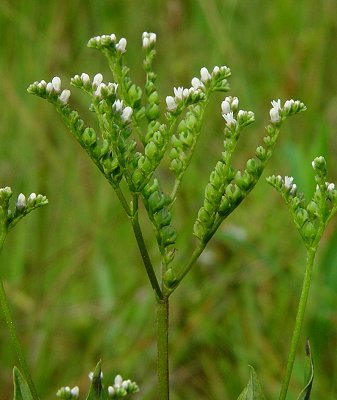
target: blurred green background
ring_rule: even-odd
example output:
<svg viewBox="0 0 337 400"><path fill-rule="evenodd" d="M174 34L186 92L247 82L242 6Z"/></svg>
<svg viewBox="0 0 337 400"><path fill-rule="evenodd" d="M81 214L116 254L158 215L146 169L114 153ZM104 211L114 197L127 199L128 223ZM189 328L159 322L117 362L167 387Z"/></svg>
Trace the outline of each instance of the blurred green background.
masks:
<svg viewBox="0 0 337 400"><path fill-rule="evenodd" d="M318 155L324 155L328 161L330 181L337 181L336 151L337 99L337 2L332 0L219 1L147 0L143 1L71 0L46 1L2 0L0 4L0 168L0 187L11 186L16 194L35 192L46 194L51 205L32 214L11 233L1 256L1 269L26 353L42 399L52 399L60 385L79 385L82 391L89 385L87 375L101 357L107 385L118 372L137 381L142 390L134 399L157 399L155 366L156 358L154 301L129 224L110 188L68 132L50 104L26 93L27 86L33 81L60 76L65 87L76 72L101 73L109 80L108 67L102 55L86 47L87 40L95 35L113 33L128 40L126 59L136 82L143 83L141 41L142 31L157 32L157 58L158 86L163 97L172 93L173 86L187 86L202 66L227 65L232 69L231 94L239 97L241 108L255 111L257 122L244 133L236 163L241 166L260 142L269 118L270 100L301 99L309 110L285 123L275 154L257 188L221 228L204 255L172 298L170 343L172 399L236 399L249 377L249 364L255 366L268 399L276 399L283 375L303 273L305 251L284 204L263 178L271 174L292 175L305 195L310 196L314 188L311 160ZM310 337L315 363L314 399L337 399L337 227L335 219L330 225L318 254L303 334L288 398L295 399L303 383L305 337ZM181 234L179 255L188 254L192 227L209 174L220 155L224 123L219 112L222 97L218 96L210 106L193 165L183 185L175 215ZM0 399L12 397L11 369L17 362L3 319L0 319ZM73 89L72 102L88 122L91 118L87 99ZM152 257L156 260L154 238L150 227L146 227L145 232Z"/></svg>

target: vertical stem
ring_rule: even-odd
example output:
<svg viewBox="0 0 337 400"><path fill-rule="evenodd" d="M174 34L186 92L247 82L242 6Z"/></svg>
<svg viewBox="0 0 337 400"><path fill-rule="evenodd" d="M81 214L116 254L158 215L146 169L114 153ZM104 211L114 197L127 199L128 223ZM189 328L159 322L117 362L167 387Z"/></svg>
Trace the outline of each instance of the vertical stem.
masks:
<svg viewBox="0 0 337 400"><path fill-rule="evenodd" d="M157 307L157 349L158 353L157 366L158 379L159 397L160 400L169 400L169 375L168 352L168 335L169 313L169 300L167 296L162 300L158 300Z"/></svg>
<svg viewBox="0 0 337 400"><path fill-rule="evenodd" d="M307 249L307 257L305 274L303 282L302 290L299 302L295 324L291 344L286 370L285 376L282 385L279 400L285 400L287 393L290 380L296 355L296 353L300 337L308 295L310 287L313 267L316 249Z"/></svg>

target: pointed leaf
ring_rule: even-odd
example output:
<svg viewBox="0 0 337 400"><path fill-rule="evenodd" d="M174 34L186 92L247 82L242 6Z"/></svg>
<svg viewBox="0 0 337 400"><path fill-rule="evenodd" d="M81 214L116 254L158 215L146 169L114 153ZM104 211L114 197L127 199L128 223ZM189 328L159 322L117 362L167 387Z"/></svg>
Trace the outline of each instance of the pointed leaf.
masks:
<svg viewBox="0 0 337 400"><path fill-rule="evenodd" d="M313 361L311 353L309 340L307 340L306 347L306 353L307 359L306 357L307 371L305 380L306 384L305 386L299 395L298 399L296 400L309 400L310 398L311 392L314 376L314 370Z"/></svg>
<svg viewBox="0 0 337 400"><path fill-rule="evenodd" d="M238 398L238 400L265 400L260 383L259 382L256 374L252 366L250 366L251 370L251 374L250 379L247 385L243 391Z"/></svg>
<svg viewBox="0 0 337 400"><path fill-rule="evenodd" d="M14 392L14 400L33 400L33 397L28 385L25 379L17 367L14 367L13 372Z"/></svg>
<svg viewBox="0 0 337 400"><path fill-rule="evenodd" d="M106 393L103 389L101 374L101 361L99 361L95 368L92 378L92 380L88 395L86 399L87 400L105 400L108 398Z"/></svg>

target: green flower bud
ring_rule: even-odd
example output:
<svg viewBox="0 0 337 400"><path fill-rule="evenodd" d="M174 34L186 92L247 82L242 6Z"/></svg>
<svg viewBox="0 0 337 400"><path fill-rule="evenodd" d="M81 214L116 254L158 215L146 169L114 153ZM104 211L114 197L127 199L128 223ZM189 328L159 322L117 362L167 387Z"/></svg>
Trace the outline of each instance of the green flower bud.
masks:
<svg viewBox="0 0 337 400"><path fill-rule="evenodd" d="M145 154L148 158L153 159L156 157L158 151L157 147L154 142L150 142L146 145L145 150Z"/></svg>
<svg viewBox="0 0 337 400"><path fill-rule="evenodd" d="M164 283L167 288L174 288L178 282L176 277L171 267L165 272L164 277Z"/></svg>
<svg viewBox="0 0 337 400"><path fill-rule="evenodd" d="M159 96L157 91L153 91L153 92L149 95L148 100L151 105L157 104L155 105L159 104Z"/></svg>
<svg viewBox="0 0 337 400"><path fill-rule="evenodd" d="M86 147L89 147L96 143L97 138L96 135L96 134L93 128L89 128L87 127L84 131L81 137L81 138L83 142Z"/></svg>
<svg viewBox="0 0 337 400"><path fill-rule="evenodd" d="M301 230L301 233L307 243L312 243L312 241L316 238L317 232L317 230L314 225L310 222L306 222L303 226Z"/></svg>
<svg viewBox="0 0 337 400"><path fill-rule="evenodd" d="M307 208L308 213L313 216L319 217L320 215L321 214L319 205L314 201L313 200L308 203Z"/></svg>
<svg viewBox="0 0 337 400"><path fill-rule="evenodd" d="M266 160L268 156L268 152L266 150L263 146L258 146L255 153L257 158L262 161L264 161Z"/></svg>
<svg viewBox="0 0 337 400"><path fill-rule="evenodd" d="M169 212L168 208L164 207L156 213L153 216L156 226L157 226L160 228L161 228L170 224L172 219L172 217L170 211Z"/></svg>
<svg viewBox="0 0 337 400"><path fill-rule="evenodd" d="M249 159L246 164L247 172L254 176L259 176L261 173L263 168L260 160L259 159L251 158L253 159Z"/></svg>
<svg viewBox="0 0 337 400"><path fill-rule="evenodd" d="M174 244L176 242L177 236L176 230L171 226L164 226L160 231L161 241L162 245L166 247L166 246Z"/></svg>
<svg viewBox="0 0 337 400"><path fill-rule="evenodd" d="M152 106L147 109L145 114L148 120L153 121L151 120L156 120L159 116L160 115L159 106L157 104L153 104Z"/></svg>
<svg viewBox="0 0 337 400"><path fill-rule="evenodd" d="M201 241L202 241L206 234L207 230L202 223L198 220L194 223L193 232L194 236L195 236Z"/></svg>
<svg viewBox="0 0 337 400"><path fill-rule="evenodd" d="M296 214L295 218L297 223L300 228L303 227L304 223L305 223L309 220L309 216L307 211L303 208L299 208L296 212Z"/></svg>
<svg viewBox="0 0 337 400"><path fill-rule="evenodd" d="M152 214L153 214L161 209L166 205L167 205L167 200L165 196L162 192L156 191L149 196L148 200L149 208Z"/></svg>
<svg viewBox="0 0 337 400"><path fill-rule="evenodd" d="M140 106L141 102L142 92L141 88L137 86L134 84L132 84L129 89L128 92L129 98L130 96L130 101L132 108L137 108Z"/></svg>

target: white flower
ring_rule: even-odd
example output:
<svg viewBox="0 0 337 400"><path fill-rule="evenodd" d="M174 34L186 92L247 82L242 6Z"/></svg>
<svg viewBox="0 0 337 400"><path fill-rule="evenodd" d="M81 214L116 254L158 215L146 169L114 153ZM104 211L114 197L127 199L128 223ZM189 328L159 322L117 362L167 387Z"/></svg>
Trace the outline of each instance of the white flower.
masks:
<svg viewBox="0 0 337 400"><path fill-rule="evenodd" d="M290 193L291 195L295 195L297 187L297 185L296 184L292 184L291 186Z"/></svg>
<svg viewBox="0 0 337 400"><path fill-rule="evenodd" d="M122 112L123 108L123 101L121 100L117 100L113 103L113 107L116 112Z"/></svg>
<svg viewBox="0 0 337 400"><path fill-rule="evenodd" d="M63 90L59 97L59 99L63 104L67 104L71 94L70 90L66 89L64 90Z"/></svg>
<svg viewBox="0 0 337 400"><path fill-rule="evenodd" d="M115 389L116 388L122 387L123 381L123 380L121 375L116 375L114 382Z"/></svg>
<svg viewBox="0 0 337 400"><path fill-rule="evenodd" d="M276 102L274 99L271 103L273 107L271 108L269 113L270 113L271 122L273 123L277 123L280 122L281 118L280 112L281 110L281 101L279 98Z"/></svg>
<svg viewBox="0 0 337 400"><path fill-rule="evenodd" d="M284 181L284 187L287 189L291 189L292 185L293 185L292 183L294 178L293 177L285 176Z"/></svg>
<svg viewBox="0 0 337 400"><path fill-rule="evenodd" d="M54 89L53 84L50 82L48 82L46 86L46 91L47 93L51 93Z"/></svg>
<svg viewBox="0 0 337 400"><path fill-rule="evenodd" d="M238 107L239 101L237 97L234 97L232 100L231 105L232 109L236 110Z"/></svg>
<svg viewBox="0 0 337 400"><path fill-rule="evenodd" d="M148 48L148 47L156 42L156 34L154 33L143 32L142 37L142 44L144 49Z"/></svg>
<svg viewBox="0 0 337 400"><path fill-rule="evenodd" d="M327 182L325 183L328 191L331 192L335 189L335 185L336 184Z"/></svg>
<svg viewBox="0 0 337 400"><path fill-rule="evenodd" d="M228 100L227 99L229 98L226 98L221 104L222 115L223 114L227 114L231 112L231 106Z"/></svg>
<svg viewBox="0 0 337 400"><path fill-rule="evenodd" d="M195 90L203 89L205 87L203 83L201 82L199 78L195 77L193 77L191 82L192 86Z"/></svg>
<svg viewBox="0 0 337 400"><path fill-rule="evenodd" d="M220 68L218 66L214 66L212 73L212 75L216 75L220 72Z"/></svg>
<svg viewBox="0 0 337 400"><path fill-rule="evenodd" d="M130 107L128 106L123 109L121 117L124 122L129 122L131 119L131 117L133 113L133 109Z"/></svg>
<svg viewBox="0 0 337 400"><path fill-rule="evenodd" d="M207 68L206 67L202 67L200 71L201 79L202 82L204 82L208 81L211 77L211 76Z"/></svg>
<svg viewBox="0 0 337 400"><path fill-rule="evenodd" d="M116 45L116 50L120 53L122 54L126 52L126 50L127 40L125 38L121 38L117 44Z"/></svg>
<svg viewBox="0 0 337 400"><path fill-rule="evenodd" d="M175 111L177 109L177 105L175 99L171 96L167 96L166 99L166 103L168 111Z"/></svg>
<svg viewBox="0 0 337 400"><path fill-rule="evenodd" d="M179 88L174 87L174 90L175 98L179 100L182 100L183 96L183 89L184 91L183 87L177 87Z"/></svg>
<svg viewBox="0 0 337 400"><path fill-rule="evenodd" d="M110 37L111 41L114 42L116 41L116 35L115 34L111 34Z"/></svg>
<svg viewBox="0 0 337 400"><path fill-rule="evenodd" d="M27 201L29 203L34 203L34 200L35 202L37 196L36 195L35 193L31 193L28 198Z"/></svg>
<svg viewBox="0 0 337 400"><path fill-rule="evenodd" d="M230 113L223 114L223 117L228 125L231 126L231 125L235 125L237 122L234 117L233 112L228 112Z"/></svg>
<svg viewBox="0 0 337 400"><path fill-rule="evenodd" d="M96 87L100 85L102 83L103 79L103 77L101 73L99 73L95 75L93 79L93 85L97 86Z"/></svg>
<svg viewBox="0 0 337 400"><path fill-rule="evenodd" d="M81 74L81 79L83 83L83 84L87 84L90 83L90 78L88 74L84 73Z"/></svg>
<svg viewBox="0 0 337 400"><path fill-rule="evenodd" d="M51 82L55 91L58 92L61 90L61 79L57 76L53 78Z"/></svg>
<svg viewBox="0 0 337 400"><path fill-rule="evenodd" d="M294 105L295 101L292 99L288 100L287 100L284 105L284 109L288 110L292 108L291 107Z"/></svg>
<svg viewBox="0 0 337 400"><path fill-rule="evenodd" d="M20 193L17 200L16 207L16 208L20 210L26 207L26 198L24 194L22 193Z"/></svg>
<svg viewBox="0 0 337 400"><path fill-rule="evenodd" d="M74 398L78 398L79 396L79 388L80 387L76 386L72 388L70 392L71 394Z"/></svg>
<svg viewBox="0 0 337 400"><path fill-rule="evenodd" d="M97 87L96 91L95 91L94 95L98 97L101 97L101 89L107 86L103 83L100 83Z"/></svg>
<svg viewBox="0 0 337 400"><path fill-rule="evenodd" d="M115 392L115 388L113 386L109 386L108 389L108 393L110 397L114 396Z"/></svg>

